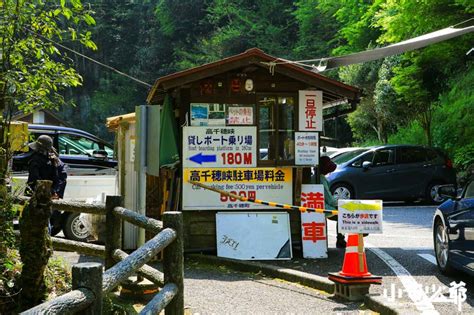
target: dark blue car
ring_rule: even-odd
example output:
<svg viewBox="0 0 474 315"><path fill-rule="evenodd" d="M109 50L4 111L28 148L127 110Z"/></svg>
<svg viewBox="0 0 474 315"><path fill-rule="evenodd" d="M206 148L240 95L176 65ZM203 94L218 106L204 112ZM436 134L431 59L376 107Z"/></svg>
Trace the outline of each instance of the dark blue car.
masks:
<svg viewBox="0 0 474 315"><path fill-rule="evenodd" d="M411 201L423 199L431 203L440 203L445 200L440 198L436 190L439 185L456 183L456 175L451 162L444 153L436 149L427 147L410 145L386 145L357 151L342 161L334 160L338 164L335 171L326 176L330 185L331 192L338 199L376 199L400 201Z"/></svg>
<svg viewBox="0 0 474 315"><path fill-rule="evenodd" d="M451 198L438 207L435 213L433 223L433 233L435 254L438 267L442 273L447 274L452 273L454 269L464 271L474 276L474 179L471 179L464 188L460 197L456 197L456 190L451 186L440 187L438 191L440 195Z"/></svg>
<svg viewBox="0 0 474 315"><path fill-rule="evenodd" d="M89 133L81 130L72 128L48 125L41 125L29 124L28 129L32 138L31 140L35 140L40 135L49 135L53 140L53 144L61 159L68 167L68 175L91 175L114 174L118 162L114 158L114 154L113 147L104 141ZM13 170L14 174L28 173L28 164L32 151L30 152L15 154L13 158Z"/></svg>

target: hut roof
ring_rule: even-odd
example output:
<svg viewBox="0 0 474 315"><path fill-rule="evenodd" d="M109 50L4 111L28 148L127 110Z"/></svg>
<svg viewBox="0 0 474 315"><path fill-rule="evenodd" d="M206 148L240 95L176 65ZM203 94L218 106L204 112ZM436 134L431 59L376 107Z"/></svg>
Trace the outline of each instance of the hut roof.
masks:
<svg viewBox="0 0 474 315"><path fill-rule="evenodd" d="M213 62L168 75L157 79L148 95L147 100L148 104L160 104L167 92L175 88L200 80L225 72L244 67L253 67L257 66L269 69L269 63L273 62L277 63L273 68L273 72L282 74L315 87L323 91L323 100L325 107L337 104L343 102L348 102L352 103L358 101L361 91L357 88L327 77L291 63L278 63L284 60L278 58L267 54L258 48L252 48L242 53Z"/></svg>

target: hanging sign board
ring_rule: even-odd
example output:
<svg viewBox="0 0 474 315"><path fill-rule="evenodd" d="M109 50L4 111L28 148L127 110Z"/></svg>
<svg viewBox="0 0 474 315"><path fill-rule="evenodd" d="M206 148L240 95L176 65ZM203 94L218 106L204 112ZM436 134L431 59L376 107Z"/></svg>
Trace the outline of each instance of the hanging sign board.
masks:
<svg viewBox="0 0 474 315"><path fill-rule="evenodd" d="M319 164L319 152L318 137L318 133L310 132L295 132L295 165L304 165L313 166Z"/></svg>
<svg viewBox="0 0 474 315"><path fill-rule="evenodd" d="M360 233L381 234L382 232L383 209L382 204L382 200L338 200L338 220L339 232L344 234L349 233Z"/></svg>
<svg viewBox="0 0 474 315"><path fill-rule="evenodd" d="M257 156L256 151L257 142L256 135L256 127L183 127L183 167L201 168L218 167L234 168L243 167L256 167Z"/></svg>
<svg viewBox="0 0 474 315"><path fill-rule="evenodd" d="M183 194L182 196L183 210L222 210L245 209L272 209L269 206L247 202L242 202L234 198L231 198L189 183L190 180L194 181L241 196L279 203L292 204L292 168L248 168L230 169L214 168L210 169L196 168L183 168Z"/></svg>
<svg viewBox="0 0 474 315"><path fill-rule="evenodd" d="M280 260L292 258L291 237L290 229L289 214L285 212L217 212L216 217L217 256L245 260Z"/></svg>
<svg viewBox="0 0 474 315"><path fill-rule="evenodd" d="M301 215L301 230L303 250L303 258L327 258L327 228L325 215L321 213L309 212L303 212ZM309 185L303 184L301 190L301 206L319 209L324 209L324 185Z"/></svg>
<svg viewBox="0 0 474 315"><path fill-rule="evenodd" d="M300 90L299 93L299 114L298 112L299 120L299 131L323 131L323 112L322 95L322 91L314 91L308 90L304 91Z"/></svg>

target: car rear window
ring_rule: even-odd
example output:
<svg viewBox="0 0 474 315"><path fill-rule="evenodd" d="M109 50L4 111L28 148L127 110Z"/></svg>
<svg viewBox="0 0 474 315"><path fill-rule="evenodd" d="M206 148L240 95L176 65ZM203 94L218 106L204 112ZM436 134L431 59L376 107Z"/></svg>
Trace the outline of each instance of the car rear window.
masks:
<svg viewBox="0 0 474 315"><path fill-rule="evenodd" d="M428 149L427 152L427 159L430 163L437 164L443 164L445 163L445 159L442 153L437 151L433 149Z"/></svg>
<svg viewBox="0 0 474 315"><path fill-rule="evenodd" d="M428 151L423 148L402 147L398 149L398 163L401 164L419 163L426 162L427 158L427 152Z"/></svg>
<svg viewBox="0 0 474 315"><path fill-rule="evenodd" d="M464 198L474 198L474 180L472 181L467 185L466 190L464 196Z"/></svg>

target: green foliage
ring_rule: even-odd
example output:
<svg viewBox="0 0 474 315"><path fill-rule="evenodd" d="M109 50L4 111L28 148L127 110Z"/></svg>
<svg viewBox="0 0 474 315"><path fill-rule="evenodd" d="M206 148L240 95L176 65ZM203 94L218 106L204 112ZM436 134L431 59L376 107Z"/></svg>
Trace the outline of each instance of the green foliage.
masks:
<svg viewBox="0 0 474 315"><path fill-rule="evenodd" d="M2 61L1 65L0 90L0 109L6 110L10 106L14 106L26 112L38 107L47 108L57 108L65 102L63 96L60 92L66 87L80 85L82 80L78 73L71 67L71 60L65 52L61 52L52 41L78 41L88 48L97 49L91 38L91 32L79 30L86 25L94 24L94 20L91 16L89 11L84 9L79 0L68 3L62 0L59 7L56 1L38 1L4 0L1 5L2 17L0 24L0 37Z"/></svg>
<svg viewBox="0 0 474 315"><path fill-rule="evenodd" d="M0 280L0 314L11 314L15 313L21 288L19 283L22 266L19 253L17 249L12 248L7 250L5 258L2 261L4 268L1 269ZM72 282L70 268L64 260L60 257L53 256L48 262L48 264L45 270L45 277L49 299L51 299L64 294L71 290L71 280Z"/></svg>
<svg viewBox="0 0 474 315"><path fill-rule="evenodd" d="M72 287L72 277L70 269L66 261L62 257L54 256L49 259L48 264L45 271L45 279L46 285L48 289L48 300L53 299L58 296L60 296L70 291Z"/></svg>
<svg viewBox="0 0 474 315"><path fill-rule="evenodd" d="M446 88L446 77L454 74L456 70L465 68L466 58L460 51L466 51L471 48L473 38L471 34L424 48L416 51L404 54L402 63L395 71L395 75L391 81L401 101L407 104L424 130L428 144L432 145L432 115L439 93ZM376 25L382 29L382 33L377 42L382 43L394 43L437 30L470 18L471 7L461 1L455 3L449 0L422 1L410 0L402 1L390 0L384 3L376 14L377 20Z"/></svg>
<svg viewBox="0 0 474 315"><path fill-rule="evenodd" d="M330 6L324 7L319 4L320 0L300 0L295 3L296 8L293 14L296 20L298 27L298 40L294 49L296 56L300 59L311 58L311 59L324 57L329 55L333 49L337 47L339 41L336 36L340 26L339 22L335 19L334 15L337 8Z"/></svg>
<svg viewBox="0 0 474 315"><path fill-rule="evenodd" d="M454 164L461 176L467 176L470 171L470 167L474 165L474 123L474 94L472 87L474 84L474 65L471 63L466 72L458 75L451 80L450 89L439 97L439 105L436 109L433 115L433 126L434 144L439 147L443 148L454 160Z"/></svg>
<svg viewBox="0 0 474 315"><path fill-rule="evenodd" d="M38 108L57 108L66 103L63 93L67 87L78 87L82 81L81 76L71 67L72 61L66 52L60 50L54 42L80 42L83 46L93 49L97 49L91 38L91 32L87 31L86 27L95 23L90 11L83 7L80 0L68 1L63 1L36 0L32 1L16 0L1 0L0 5L0 54L1 58L0 67L0 111L2 115L0 123L0 257L1 263L0 268L0 274L8 273L14 265L9 257L8 248L12 246L13 234L13 215L11 197L7 189L6 180L8 176L8 161L11 157L9 126L13 112L17 109L28 112Z"/></svg>
<svg viewBox="0 0 474 315"><path fill-rule="evenodd" d="M94 18L97 24L90 32L99 49L94 57L147 82L152 82L159 77L245 51L252 47L258 47L271 54L292 60L317 58L361 51L405 40L467 20L474 11L471 1L461 0L405 1L387 0L280 0L276 1L216 0L180 1L160 0L156 2L144 1L123 2L120 6L105 5L102 1L93 1L92 6L96 12ZM424 143L446 148L453 157L456 148L466 144L445 140L448 129L456 139L464 135L464 129L440 122L440 116L458 117L446 109L442 98L453 86L452 79L459 80L466 73L468 58L465 54L472 46L473 33L407 53L364 64L347 67L323 74L363 88L363 97L356 111L347 118L357 142ZM79 106L63 110L63 115L76 126L107 138L112 137L103 128L105 117L133 111L134 106L144 102L148 91L143 87L87 62L81 62L79 68L85 79L83 88L70 94ZM466 93L470 86L457 86L456 93Z"/></svg>
<svg viewBox="0 0 474 315"><path fill-rule="evenodd" d="M333 12L333 15L340 24L338 32L339 46L334 49L333 53L339 55L366 50L369 46L373 46L380 34L378 27L375 22L375 16L381 5L382 0L369 1L363 0L344 0L340 1L330 0L319 1L318 9L328 12Z"/></svg>
<svg viewBox="0 0 474 315"><path fill-rule="evenodd" d="M474 124L474 94L472 90L474 83L474 66L471 64L466 71L456 76L450 80L449 89L445 92L441 94L433 110L433 121L432 125L433 141L433 146L438 147L446 151L453 160L460 177L466 176L470 168L474 163ZM398 132L389 137L389 143L427 144L426 139L423 135L423 129L418 121L414 121L405 128L397 130Z"/></svg>
<svg viewBox="0 0 474 315"><path fill-rule="evenodd" d="M424 134L423 129L418 121L414 120L406 126L399 128L397 132L393 134L388 137L388 144L407 144L422 145L426 145L426 139Z"/></svg>

